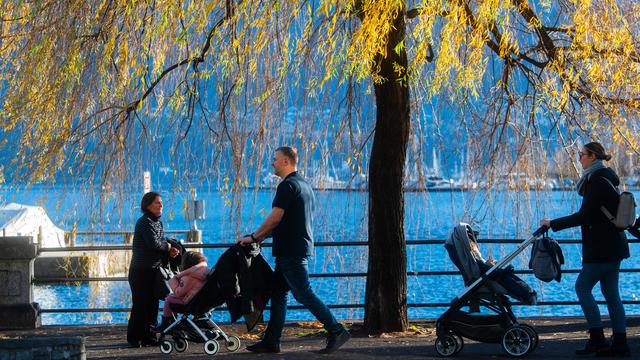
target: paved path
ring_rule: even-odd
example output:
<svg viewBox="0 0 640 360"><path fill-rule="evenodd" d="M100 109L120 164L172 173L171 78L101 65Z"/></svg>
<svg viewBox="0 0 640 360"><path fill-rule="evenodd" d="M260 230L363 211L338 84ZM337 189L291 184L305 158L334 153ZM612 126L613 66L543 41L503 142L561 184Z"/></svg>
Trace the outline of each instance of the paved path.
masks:
<svg viewBox="0 0 640 360"><path fill-rule="evenodd" d="M377 359L400 358L404 360L421 359L439 359L433 347L435 339L432 321L412 323L412 331L400 334L387 334L377 337L370 337L362 334L359 324L346 324L351 326L354 338L339 351L331 355L321 355L316 352L324 346L324 336L318 333L317 324L311 323L292 323L287 325L283 345L283 353L259 355L247 352L243 347L254 342L258 335L243 333L243 325L222 325L224 330L239 335L244 343L238 352L230 353L223 349L214 357L205 354L201 344L191 343L188 350L182 354L174 352L169 356L161 354L156 346L137 349L126 348L125 335L126 327L121 325L71 326L56 327L47 326L31 331L10 331L0 332L0 337L38 336L85 336L87 355L88 359L200 359L213 358L238 359L300 359L304 360L321 359ZM523 319L522 321L536 327L540 336L540 343L536 351L525 358L530 359L584 359L592 357L579 357L572 355L575 349L582 346L587 336L584 329L584 321L580 318ZM465 341L464 349L454 358L459 359L493 359L508 358L498 344L485 344ZM640 317L630 318L628 332L633 358L640 359Z"/></svg>

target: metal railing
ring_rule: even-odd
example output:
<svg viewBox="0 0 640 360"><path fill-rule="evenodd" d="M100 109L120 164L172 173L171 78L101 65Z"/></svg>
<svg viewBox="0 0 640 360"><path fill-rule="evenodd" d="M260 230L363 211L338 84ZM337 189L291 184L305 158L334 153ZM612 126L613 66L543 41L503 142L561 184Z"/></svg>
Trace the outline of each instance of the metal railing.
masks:
<svg viewBox="0 0 640 360"><path fill-rule="evenodd" d="M134 232L128 231L70 231L64 233L64 238L65 244L69 247L73 247L75 252L76 244L76 240L77 236L123 236L123 244L131 244L134 236ZM184 235L188 239L192 239L194 231L188 230L168 230L164 233L171 234ZM38 241L40 245L42 242L42 230L40 229L38 236ZM59 249L56 251L65 251ZM47 249L50 251L54 251L55 250Z"/></svg>
<svg viewBox="0 0 640 360"><path fill-rule="evenodd" d="M96 282L108 281L117 282L127 281L127 277L115 277L65 277L33 278L31 283L37 285L48 284ZM62 248L39 248L40 252L62 252L66 251L73 252L100 251L108 250L113 251L131 251L132 245L82 245L80 246L70 246ZM80 313L111 312L129 312L129 308L112 308L73 308L41 309L41 313ZM345 272L343 273L316 273L308 274L312 278L343 278L366 277L366 272ZM367 246L367 241L337 242L315 242L314 247L339 247L344 246L348 247ZM406 276L441 276L460 275L460 271L408 271ZM185 249L214 249L227 248L233 244L226 243L201 244L185 243ZM499 245L504 244L518 244L525 240L511 239L484 239L477 242L482 243ZM406 246L423 245L443 245L445 240L412 240L406 241ZM541 301L536 304L542 306L566 306L579 305L579 301ZM407 307L416 308L427 308L448 307L451 303L410 303ZM339 309L349 309L364 308L365 304L344 303L346 304L328 304L328 308ZM123 236L132 232L77 232L78 235L92 235ZM580 244L581 240L557 240L561 244ZM640 269L622 268L620 273L639 273ZM640 305L640 300L625 300L621 303L628 305ZM581 269L563 269L562 273L571 274L579 273ZM532 270L514 270L515 274L532 274ZM165 231L171 234L183 234L189 231ZM639 244L640 240L629 240L629 244ZM290 309L303 309L303 306L289 306ZM271 247L272 243L262 243L263 247ZM224 311L226 307L219 307L214 310ZM599 304L605 304L605 301L598 301ZM521 305L515 301L514 305Z"/></svg>

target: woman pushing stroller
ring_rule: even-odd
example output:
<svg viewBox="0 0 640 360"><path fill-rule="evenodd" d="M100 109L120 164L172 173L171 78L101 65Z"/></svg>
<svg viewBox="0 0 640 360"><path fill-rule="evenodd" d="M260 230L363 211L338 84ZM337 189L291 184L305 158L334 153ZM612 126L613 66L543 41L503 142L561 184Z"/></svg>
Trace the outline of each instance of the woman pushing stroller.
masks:
<svg viewBox="0 0 640 360"><path fill-rule="evenodd" d="M601 144L596 142L592 142L583 146L578 154L583 170L582 176L577 185L578 194L583 197L579 211L571 215L552 220L542 219L541 225L550 227L554 232L581 225L582 239L582 269L576 281L575 288L579 301L588 324L590 337L584 348L577 350L575 354L584 355L595 353L599 356L609 356L630 357L630 351L627 345L625 311L619 295L619 273L621 261L630 256L628 244L624 231L619 229L608 220L601 208L603 206L612 214L617 208L619 200L616 188L620 183L618 176L611 168L605 166L603 162L611 159ZM607 304L613 331L613 342L611 346L605 338L599 308L592 294L592 288L599 282Z"/></svg>

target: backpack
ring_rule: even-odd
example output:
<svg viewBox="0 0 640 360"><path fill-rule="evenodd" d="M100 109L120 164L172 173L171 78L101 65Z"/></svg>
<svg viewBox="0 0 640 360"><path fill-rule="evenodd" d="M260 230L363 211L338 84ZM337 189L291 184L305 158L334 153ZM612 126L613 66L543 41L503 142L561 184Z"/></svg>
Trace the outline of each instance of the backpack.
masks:
<svg viewBox="0 0 640 360"><path fill-rule="evenodd" d="M542 281L549 282L553 280L560 282L561 278L561 265L564 264L564 256L558 242L548 237L547 233L544 233L542 239L534 241L530 257L529 268L532 270L535 277Z"/></svg>
<svg viewBox="0 0 640 360"><path fill-rule="evenodd" d="M619 230L624 230L633 226L636 218L636 203L633 194L627 191L620 192L620 191L607 177L603 177L613 188L619 197L619 201L615 217L603 206L599 207L608 220Z"/></svg>

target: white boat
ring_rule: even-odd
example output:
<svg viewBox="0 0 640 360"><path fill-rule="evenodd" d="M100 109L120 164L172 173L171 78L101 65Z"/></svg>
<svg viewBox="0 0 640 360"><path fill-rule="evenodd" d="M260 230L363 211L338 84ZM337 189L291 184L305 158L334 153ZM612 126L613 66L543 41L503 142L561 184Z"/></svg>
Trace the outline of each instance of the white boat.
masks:
<svg viewBox="0 0 640 360"><path fill-rule="evenodd" d="M280 178L274 174L270 172L263 176L262 178L259 186L260 188L271 189L276 188L280 181Z"/></svg>
<svg viewBox="0 0 640 360"><path fill-rule="evenodd" d="M25 205L14 203L10 203L0 207L0 231L3 236L31 236L36 243L40 240L43 247L61 247L65 246L64 235L64 231L56 226L49 217L43 207Z"/></svg>
<svg viewBox="0 0 640 360"><path fill-rule="evenodd" d="M325 175L320 175L312 177L308 179L313 189L320 190L343 190L348 189L346 181L341 180L337 179L332 176L324 174Z"/></svg>

